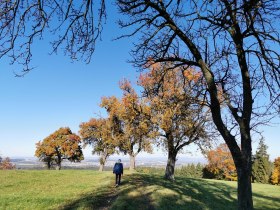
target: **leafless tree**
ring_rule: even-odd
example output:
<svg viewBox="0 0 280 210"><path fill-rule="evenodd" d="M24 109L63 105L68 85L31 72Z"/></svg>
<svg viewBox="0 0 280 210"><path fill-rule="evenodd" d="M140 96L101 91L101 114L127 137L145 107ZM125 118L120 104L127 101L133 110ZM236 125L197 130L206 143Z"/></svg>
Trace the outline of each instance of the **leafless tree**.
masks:
<svg viewBox="0 0 280 210"><path fill-rule="evenodd" d="M215 125L231 151L238 174L238 209L253 209L251 181L252 130L256 124L266 122L274 111L279 110L280 65L279 30L276 26L279 22L279 1L274 0L144 0L116 0L120 12L128 16L125 21L119 22L122 27L132 29L132 32L121 37L129 37L137 34L138 40L132 53L134 58L132 63L141 68L145 68L150 58L157 62L170 61L177 65L189 66L201 71L207 84L206 92Z"/></svg>
<svg viewBox="0 0 280 210"><path fill-rule="evenodd" d="M2 0L0 2L0 58L5 56L9 57L12 64L17 63L23 65L23 74L31 70L30 62L32 58L32 46L36 41L52 34L53 39L51 42L53 48L52 52L56 52L59 48L63 49L65 54L69 55L71 59L83 59L86 63L90 61L95 48L95 43L99 36L102 30L102 24L105 20L106 16L105 9L105 0L96 1L90 0L81 0L79 1L69 0Z"/></svg>

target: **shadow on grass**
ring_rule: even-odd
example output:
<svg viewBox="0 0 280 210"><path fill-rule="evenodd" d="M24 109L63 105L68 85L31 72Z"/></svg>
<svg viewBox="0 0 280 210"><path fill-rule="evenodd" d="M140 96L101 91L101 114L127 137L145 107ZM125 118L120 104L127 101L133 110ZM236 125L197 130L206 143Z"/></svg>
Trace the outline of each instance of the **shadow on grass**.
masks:
<svg viewBox="0 0 280 210"><path fill-rule="evenodd" d="M112 203L111 209L118 210L126 209L129 210L139 209L140 210L145 209L150 210L154 209L165 210L199 210L197 209L218 210L222 209L233 210L237 209L237 186L232 186L233 183L237 185L236 181L229 184L223 182L201 179L194 179L182 177L177 177L175 182L171 182L162 178L164 176L157 174L153 174L151 175L138 173L130 175L129 177L127 186L123 186L119 193L118 197L114 203ZM255 209L258 210L280 209L280 198L267 196L260 193L253 193L255 205Z"/></svg>
<svg viewBox="0 0 280 210"><path fill-rule="evenodd" d="M257 193L253 193L253 197L258 200L254 203L256 204L257 203L254 207L255 210L262 210L264 209L269 210L276 209L274 210L279 210L280 208L280 198L272 197L267 196L262 194ZM280 188L279 189L280 191Z"/></svg>
<svg viewBox="0 0 280 210"><path fill-rule="evenodd" d="M164 179L161 175L155 174L150 175L139 173L134 173L125 177L121 186L116 189L113 185L113 179L110 186L97 189L90 193L82 196L78 199L61 207L60 209L68 210L69 209L95 209L132 210L156 210L154 209L167 210L171 209L180 210L185 210L189 209L193 210L204 209L214 210L221 209L225 209L229 210L233 209L237 209L236 191L236 187L220 182L213 182L201 179L192 179L181 177L176 178L175 183ZM255 207L257 209L277 209L277 205L280 205L280 198L273 198L260 194L254 193L254 198L266 201ZM275 206L271 206L274 202Z"/></svg>
<svg viewBox="0 0 280 210"><path fill-rule="evenodd" d="M134 174L129 177L128 186L123 186L123 189L120 190L118 199L112 204L111 209L142 209L150 209L148 210L157 209L174 209L178 210L183 209L190 209L194 210L199 209L237 209L236 200L231 194L236 192L235 188L222 183L213 183L200 179L177 178L175 182L171 182L163 179L161 175Z"/></svg>
<svg viewBox="0 0 280 210"><path fill-rule="evenodd" d="M97 188L95 189L91 192L86 194L82 194L79 198L73 201L68 202L59 207L58 209L64 210L81 209L96 209L94 210L101 209L108 209L109 207L112 203L117 198L118 194L117 195L117 190L113 184L113 180L111 186L105 186L101 188Z"/></svg>

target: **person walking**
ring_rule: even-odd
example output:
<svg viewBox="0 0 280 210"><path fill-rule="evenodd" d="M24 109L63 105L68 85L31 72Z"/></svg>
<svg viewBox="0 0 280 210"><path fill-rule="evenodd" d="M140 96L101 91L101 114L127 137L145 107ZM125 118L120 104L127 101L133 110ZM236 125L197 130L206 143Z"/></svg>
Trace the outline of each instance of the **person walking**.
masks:
<svg viewBox="0 0 280 210"><path fill-rule="evenodd" d="M123 176L123 164L121 163L121 159L119 159L118 162L115 163L113 170L113 172L116 176L116 188L119 184L120 186L121 178L122 174Z"/></svg>

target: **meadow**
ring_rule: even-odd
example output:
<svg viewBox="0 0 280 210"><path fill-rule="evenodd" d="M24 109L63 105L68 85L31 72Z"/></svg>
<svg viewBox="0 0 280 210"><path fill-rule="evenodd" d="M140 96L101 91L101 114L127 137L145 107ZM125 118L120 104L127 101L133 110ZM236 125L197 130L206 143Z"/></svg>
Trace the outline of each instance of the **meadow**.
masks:
<svg viewBox="0 0 280 210"><path fill-rule="evenodd" d="M159 173L141 173L137 172L131 173L126 170L121 187L114 188L114 175L110 171L101 172L90 170L63 170L59 171L51 170L12 170L10 171L0 171L0 209L73 209L97 209L130 210L160 209L165 210L174 209L178 210L183 209L190 209L194 210L201 209L210 210L225 209L229 210L237 208L236 191L237 182L200 179L194 179L182 177L176 177L176 182L172 182L162 179L163 175ZM263 184L253 184L254 204L256 209L260 210L269 209L280 209L280 186L267 185Z"/></svg>

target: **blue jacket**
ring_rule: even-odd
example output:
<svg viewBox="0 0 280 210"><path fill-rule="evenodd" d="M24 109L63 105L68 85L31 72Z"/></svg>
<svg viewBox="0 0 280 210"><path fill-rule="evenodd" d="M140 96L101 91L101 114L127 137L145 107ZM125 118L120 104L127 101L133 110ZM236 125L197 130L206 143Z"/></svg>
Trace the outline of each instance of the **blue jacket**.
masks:
<svg viewBox="0 0 280 210"><path fill-rule="evenodd" d="M121 163L115 163L113 170L113 173L116 174L123 174L123 164Z"/></svg>

